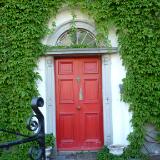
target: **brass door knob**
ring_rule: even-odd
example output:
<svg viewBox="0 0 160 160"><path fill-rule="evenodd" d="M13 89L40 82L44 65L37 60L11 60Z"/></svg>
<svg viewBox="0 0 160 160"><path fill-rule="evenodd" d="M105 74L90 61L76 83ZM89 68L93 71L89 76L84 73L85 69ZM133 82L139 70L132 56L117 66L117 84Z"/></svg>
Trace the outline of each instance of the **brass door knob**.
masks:
<svg viewBox="0 0 160 160"><path fill-rule="evenodd" d="M81 106L77 106L77 109L80 110L81 108Z"/></svg>

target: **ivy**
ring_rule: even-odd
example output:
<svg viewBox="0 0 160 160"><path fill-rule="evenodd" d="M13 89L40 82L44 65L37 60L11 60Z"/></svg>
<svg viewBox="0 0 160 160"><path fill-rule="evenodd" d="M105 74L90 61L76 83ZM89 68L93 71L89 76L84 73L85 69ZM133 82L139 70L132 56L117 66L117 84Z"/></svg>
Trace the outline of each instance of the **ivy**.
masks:
<svg viewBox="0 0 160 160"><path fill-rule="evenodd" d="M79 0L78 2L75 0L36 0L32 1L16 0L6 0L1 2L1 8L0 13L1 17L0 30L1 28L0 39L0 90L0 120L1 118L0 128L10 129L26 133L25 122L31 111L30 106L30 101L32 97L38 95L36 84L36 80L41 77L34 71L37 66L37 59L46 52L46 47L41 44L41 40L49 31L47 25L50 18L56 16L58 10L64 6L68 6L73 10L81 8L82 11L90 15L95 21L97 33L97 38L101 41L107 38L108 28L110 28L114 25L116 27L118 36L120 55L127 72L126 76L123 80L123 88L122 99L130 105L130 110L133 114L132 121L133 132L128 137L130 144L125 153L127 157L134 157L139 155L141 146L144 142L145 130L144 126L148 123L151 123L160 129L160 44L160 0L127 0L129 1L121 0ZM1 159L23 159L27 159L26 149L29 145L22 145L12 149L11 155L5 152L0 151ZM2 143L7 140L17 138L3 133L1 140Z"/></svg>

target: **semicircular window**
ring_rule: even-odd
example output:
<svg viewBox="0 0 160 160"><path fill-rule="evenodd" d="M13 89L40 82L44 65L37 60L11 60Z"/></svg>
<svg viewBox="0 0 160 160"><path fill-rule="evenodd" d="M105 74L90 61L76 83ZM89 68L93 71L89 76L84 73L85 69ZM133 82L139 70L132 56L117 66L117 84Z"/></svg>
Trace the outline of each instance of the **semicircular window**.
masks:
<svg viewBox="0 0 160 160"><path fill-rule="evenodd" d="M94 35L90 32L87 30L80 28L75 29L77 30L71 31L73 30L68 30L61 35L58 39L56 43L56 46L60 46L73 47L71 46L76 47L97 47L96 39Z"/></svg>

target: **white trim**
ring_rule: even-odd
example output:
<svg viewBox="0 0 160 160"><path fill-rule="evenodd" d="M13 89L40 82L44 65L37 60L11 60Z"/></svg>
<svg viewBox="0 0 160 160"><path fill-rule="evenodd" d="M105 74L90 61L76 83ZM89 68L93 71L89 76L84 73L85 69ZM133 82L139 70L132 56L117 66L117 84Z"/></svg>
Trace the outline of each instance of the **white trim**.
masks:
<svg viewBox="0 0 160 160"><path fill-rule="evenodd" d="M110 55L103 55L102 58L102 90L103 106L103 120L104 136L104 145L108 145L112 144L113 140L112 123L112 105L111 88L111 64Z"/></svg>
<svg viewBox="0 0 160 160"><path fill-rule="evenodd" d="M46 69L45 67L46 73L45 71L46 77L46 85L45 83L46 87L46 110L47 110L46 114L46 118L47 122L46 123L47 133L54 133L52 134L56 135L56 113L55 96L55 83L54 66L54 60L53 56L48 56L50 57L46 57L45 62L46 60Z"/></svg>
<svg viewBox="0 0 160 160"><path fill-rule="evenodd" d="M104 141L104 145L107 145L112 144L113 140L112 127L112 114L111 95L111 80L110 71L111 73L110 56L108 55L103 55L102 58L102 89L103 109L103 115ZM56 138L56 107L55 88L55 76L54 71L55 73L54 66L54 58L53 56L49 56L47 57L46 58L46 101L46 107L47 111L46 116L47 121L46 125L47 129L47 133L53 133L55 136Z"/></svg>
<svg viewBox="0 0 160 160"><path fill-rule="evenodd" d="M75 54L73 55L77 54L75 55L80 54L86 54L84 55L93 54L100 54L98 55L103 54L107 54L105 53L110 54L117 54L118 50L118 48L117 47L114 47L110 48L74 48L58 49L54 49L47 51L46 55L59 55L66 54L64 55L69 54L73 54L71 55Z"/></svg>

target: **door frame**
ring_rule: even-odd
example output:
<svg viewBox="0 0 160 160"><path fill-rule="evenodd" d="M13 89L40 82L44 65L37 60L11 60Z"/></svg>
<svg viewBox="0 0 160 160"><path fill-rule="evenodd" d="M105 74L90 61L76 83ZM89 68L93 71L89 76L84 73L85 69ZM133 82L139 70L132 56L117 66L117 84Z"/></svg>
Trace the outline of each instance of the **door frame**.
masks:
<svg viewBox="0 0 160 160"><path fill-rule="evenodd" d="M103 54L101 55L102 69L102 96L103 116L103 132L104 138L103 136L104 141L104 145L109 145L113 143L112 121L112 109L111 84L111 55L107 54ZM45 73L46 77L45 81L46 95L46 125L47 133L53 133L53 134L56 138L56 108L55 89L55 74L54 56L49 55L45 57ZM98 54L92 54L95 56ZM73 55L71 56L70 54L71 58ZM81 55L83 54L78 54Z"/></svg>

